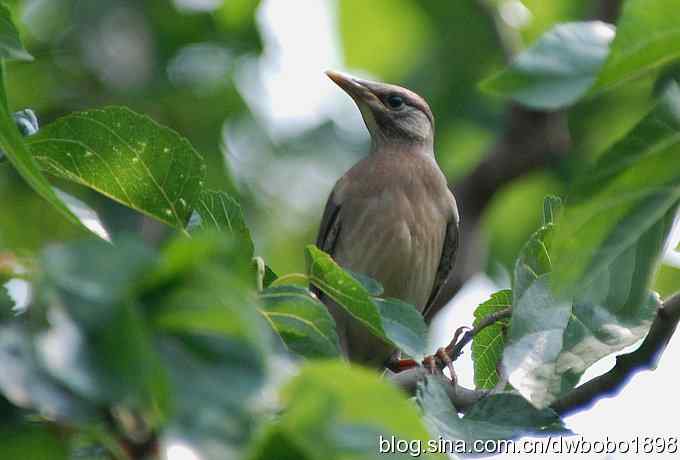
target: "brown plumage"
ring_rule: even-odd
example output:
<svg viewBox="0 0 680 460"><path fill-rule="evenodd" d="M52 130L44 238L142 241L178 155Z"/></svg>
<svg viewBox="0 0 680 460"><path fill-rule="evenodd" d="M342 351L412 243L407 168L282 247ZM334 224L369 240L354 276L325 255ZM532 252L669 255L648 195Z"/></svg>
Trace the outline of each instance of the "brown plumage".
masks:
<svg viewBox="0 0 680 460"><path fill-rule="evenodd" d="M423 313L431 306L453 265L458 244L458 213L455 199L447 187L446 179L436 163L433 150L434 119L428 104L415 93L397 86L355 79L340 73L328 71L329 77L351 96L359 107L372 139L371 154L351 168L336 184L327 202L320 227L317 245L332 256L343 267L354 272L364 274L382 283L385 297L394 297L413 304ZM351 360L375 366L383 365L394 350L375 337L361 324L328 299L324 299L336 321L342 348Z"/></svg>

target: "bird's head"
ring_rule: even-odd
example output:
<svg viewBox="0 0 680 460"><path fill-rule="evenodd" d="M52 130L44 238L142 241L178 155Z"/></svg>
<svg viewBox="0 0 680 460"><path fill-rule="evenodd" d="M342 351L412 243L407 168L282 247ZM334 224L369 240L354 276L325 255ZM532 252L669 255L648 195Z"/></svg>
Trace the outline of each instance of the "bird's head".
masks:
<svg viewBox="0 0 680 460"><path fill-rule="evenodd" d="M434 119L430 108L423 98L410 90L394 85L358 79L342 73L333 71L326 71L327 76L344 90L355 102L360 110L374 144L374 149L385 145L402 144L419 144L427 148L432 148L434 133Z"/></svg>

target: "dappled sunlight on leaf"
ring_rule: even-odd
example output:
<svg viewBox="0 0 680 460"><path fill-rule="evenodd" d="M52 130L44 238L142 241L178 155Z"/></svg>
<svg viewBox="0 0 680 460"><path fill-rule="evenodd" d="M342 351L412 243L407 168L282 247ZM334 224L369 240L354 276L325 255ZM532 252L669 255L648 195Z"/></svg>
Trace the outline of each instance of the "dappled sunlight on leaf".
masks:
<svg viewBox="0 0 680 460"><path fill-rule="evenodd" d="M85 185L115 200L177 228L184 228L197 201L205 180L206 168L202 157L186 140L170 129L160 126L149 118L122 107L110 107L105 109L88 111L69 115L43 127L36 135L30 137L27 142L35 158L45 170L51 174Z"/></svg>

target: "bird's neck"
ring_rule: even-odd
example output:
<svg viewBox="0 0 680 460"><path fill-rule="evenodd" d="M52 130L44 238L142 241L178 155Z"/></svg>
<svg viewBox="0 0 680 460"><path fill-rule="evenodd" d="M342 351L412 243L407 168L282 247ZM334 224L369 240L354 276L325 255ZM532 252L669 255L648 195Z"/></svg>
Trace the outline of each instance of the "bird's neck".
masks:
<svg viewBox="0 0 680 460"><path fill-rule="evenodd" d="M390 155L399 154L422 155L434 158L434 148L432 140L424 141L391 140L379 139L372 138L371 153L373 155Z"/></svg>

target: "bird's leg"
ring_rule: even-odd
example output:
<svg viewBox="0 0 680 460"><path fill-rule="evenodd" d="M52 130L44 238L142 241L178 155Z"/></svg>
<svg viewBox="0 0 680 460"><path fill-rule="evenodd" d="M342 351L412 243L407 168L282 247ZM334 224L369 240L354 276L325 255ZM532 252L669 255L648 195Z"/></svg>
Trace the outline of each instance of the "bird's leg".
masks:
<svg viewBox="0 0 680 460"><path fill-rule="evenodd" d="M451 353L454 352L460 336L471 328L465 327L459 327L456 331L452 340L446 347L440 348L436 351L434 355L429 355L423 359L422 364L431 374L441 373L442 368L446 367L449 371L451 376L451 383L455 385L457 382L457 377L453 365L454 358L451 357Z"/></svg>
<svg viewBox="0 0 680 460"><path fill-rule="evenodd" d="M415 360L409 359L399 359L399 357L391 356L388 360L385 365L386 368L395 373L398 373L418 366L418 364Z"/></svg>
<svg viewBox="0 0 680 460"><path fill-rule="evenodd" d="M445 361L448 357L444 348L440 348L435 355L430 355L424 358L421 364L425 367L427 371L434 375L441 372L438 366L437 359L439 359L447 365L453 376L454 374L451 360ZM418 362L412 359L395 359L391 358L386 362L385 367L394 373L398 373L419 366Z"/></svg>
<svg viewBox="0 0 680 460"><path fill-rule="evenodd" d="M461 336L471 328L463 326L457 329L452 340L446 347L440 348L432 355L426 356L421 363L432 375L439 374L444 366L449 370L451 377L451 381L454 386L457 382L457 377L453 365L453 360L450 355L455 349ZM417 366L418 364L415 360L409 359L400 359L400 353L395 353L385 362L385 367L393 372L397 373Z"/></svg>
<svg viewBox="0 0 680 460"><path fill-rule="evenodd" d="M437 366L436 360L434 356L430 355L425 357L422 362L423 366L431 373L429 374L435 375L439 370Z"/></svg>

